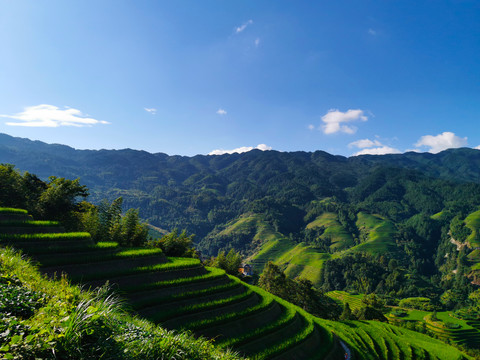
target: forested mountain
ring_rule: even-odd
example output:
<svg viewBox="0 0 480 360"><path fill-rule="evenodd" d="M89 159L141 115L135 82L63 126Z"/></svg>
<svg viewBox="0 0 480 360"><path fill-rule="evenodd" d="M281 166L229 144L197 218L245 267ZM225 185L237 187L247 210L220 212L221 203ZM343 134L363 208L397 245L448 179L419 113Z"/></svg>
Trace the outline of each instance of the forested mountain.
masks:
<svg viewBox="0 0 480 360"><path fill-rule="evenodd" d="M204 255L217 255L218 251L233 248L241 252L254 263L258 272L269 259L281 265L288 275L305 277L328 290L354 288L358 291L377 291L413 296L426 289L433 294L440 294L456 282L458 286L478 279L478 229L480 225L476 221L480 204L480 151L468 148L447 150L438 154L412 153L397 155L344 157L331 155L323 151L307 152L250 151L246 153L215 156L172 156L133 150L76 150L67 146L46 144L1 134L0 139L0 162L13 164L22 171L29 171L44 179L53 174L72 179L77 178L90 189L90 201L99 203L104 198L112 200L122 196L125 208L139 208L141 217L157 227L169 230L177 228L196 234L197 247ZM355 269L347 270L349 263L355 262L378 275L361 286L363 280L355 277ZM346 281L335 278L333 269L352 271L352 280ZM387 280L387 276L396 277L398 281ZM389 265L389 260L395 260L397 265Z"/></svg>

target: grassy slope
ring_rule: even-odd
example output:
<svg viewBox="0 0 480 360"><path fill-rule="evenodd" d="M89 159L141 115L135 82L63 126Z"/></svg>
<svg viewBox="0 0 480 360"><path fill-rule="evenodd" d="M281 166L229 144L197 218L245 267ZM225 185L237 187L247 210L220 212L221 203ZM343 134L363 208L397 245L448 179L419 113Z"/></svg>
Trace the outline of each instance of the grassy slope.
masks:
<svg viewBox="0 0 480 360"><path fill-rule="evenodd" d="M253 243L257 245L257 248L254 255L246 260L252 263L256 272L260 274L265 264L269 261L275 261L285 253L294 248L296 244L275 230L271 225L264 221L262 216L258 214L247 214L230 223L228 227L222 231L219 235L231 235L235 233L250 232L254 234Z"/></svg>
<svg viewBox="0 0 480 360"><path fill-rule="evenodd" d="M0 355L5 359L12 358L52 358L52 353L56 353L56 358L75 358L130 359L153 359L164 358L189 359L238 359L238 357L214 347L211 343L201 339L198 340L184 333L169 332L146 321L127 316L117 302L111 298L103 296L98 293L81 291L78 287L69 285L65 279L55 281L48 280L39 273L36 268L22 258L20 254L8 249L0 249L0 270L7 287L3 288L1 296L8 296L9 292L20 289L41 295L41 299L36 301L33 315L14 318L10 314L13 309L0 307L0 329L4 332L0 336L4 346L0 347ZM28 297L21 299L17 297L15 301L15 310L32 304Z"/></svg>
<svg viewBox="0 0 480 360"><path fill-rule="evenodd" d="M345 341L352 351L357 354L356 358L363 360L400 359L440 359L444 360L467 359L471 359L453 347L447 345L440 341L419 333L387 324L374 321L354 321L336 322L323 320L321 323Z"/></svg>
<svg viewBox="0 0 480 360"><path fill-rule="evenodd" d="M292 278L300 277L302 278L309 279L314 285L318 285L320 281L321 269L325 261L331 258L330 254L320 252L315 248L302 243L301 243L275 260L276 264L288 264L285 270L286 275Z"/></svg>
<svg viewBox="0 0 480 360"><path fill-rule="evenodd" d="M285 352L295 354L299 351L316 352L315 358L323 358L327 353L331 345L332 336L328 329L333 330L357 353L359 359L373 359L372 354L376 354L376 359L392 358L386 346L384 357L382 352L378 352L378 343L389 343L393 350L394 358L410 358L408 350L414 352L418 359L426 358L421 355L430 352L430 347L448 356L440 356L439 359L450 359L457 358L458 351L441 343L434 343L426 338L419 342L417 338L407 331L382 324L366 322L342 323L322 320L314 317L301 309L255 287L244 284L262 300L255 307L244 309L245 315L252 312L257 306L259 310L263 309L274 300L286 308L293 309L305 319L300 332L284 337L278 338L274 335L275 345L254 353L262 358ZM171 339L165 331L129 317L122 314L122 318L118 318L114 321L105 319L105 324L115 326L106 330L110 337L108 341L117 341L113 350L120 351L134 358L169 357L183 358L177 355L183 354L184 358L194 359L223 358L233 358L232 356L219 353L209 344L201 341L197 342L183 335L178 335ZM106 311L101 299L95 299L82 308L88 319L92 318L96 320L111 314L115 317L115 309L110 308ZM190 328L205 327L207 321L211 325L215 323L221 323L233 317L240 317L241 313L212 318L190 323ZM182 284L193 279L182 278L163 281L154 285L158 287L181 285L178 289L184 289ZM76 338L73 345L65 344L71 334L67 336L58 336L58 343L64 348L70 347L70 351L77 351L73 346L83 343ZM168 343L174 343L176 353L170 352L166 355L161 348ZM310 348L303 346L299 348L294 342L304 338L305 343L312 343ZM49 291L57 296L62 296L63 291L58 291L54 285ZM172 259L172 263L178 263L179 267L184 267L184 259ZM59 326L55 326L55 321L66 321L64 319L48 321L61 332L63 323ZM110 347L106 358L118 358ZM53 299L51 305L62 304L64 299ZM38 276L34 283L36 287L48 280L39 281ZM97 348L89 346L81 351L89 351ZM86 329L97 324L91 322L86 324ZM199 356L194 351L204 351L203 355ZM409 343L405 349L401 347L403 343ZM67 301L79 300L74 296ZM42 314L41 325L46 320ZM321 352L318 351L319 340L321 344ZM140 291L136 285L134 291ZM69 313L62 312L62 317ZM23 276L29 272L22 271ZM219 269L209 269L213 272ZM53 313L49 307L49 314ZM19 338L11 340L17 342ZM202 278L209 275L201 275ZM226 297L224 301L230 301ZM209 306L213 303L205 303Z"/></svg>
<svg viewBox="0 0 480 360"><path fill-rule="evenodd" d="M330 237L332 244L331 246L332 250L339 250L348 248L354 245L354 241L351 234L342 226L338 220L337 214L333 213L326 212L319 216L305 227L309 228L313 228L322 226L326 228L324 233L321 237Z"/></svg>
<svg viewBox="0 0 480 360"><path fill-rule="evenodd" d="M437 313L438 322L432 323L429 319L433 312L395 307L392 307L391 310L400 310L406 312L407 316L397 317L392 314L386 314L391 324L396 324L402 322L415 322L424 323L428 329L439 337L443 339L451 341L460 345L470 342L476 343L480 337L480 332L474 327L466 321L451 316L451 312L445 311ZM362 302L363 294L353 295L343 291L333 291L326 294L332 298L343 303L349 303L352 310L359 308L364 305ZM448 329L446 323L458 324L459 329Z"/></svg>
<svg viewBox="0 0 480 360"><path fill-rule="evenodd" d="M390 221L385 219L378 215L374 215L358 212L356 226L362 231L366 231L368 235L367 241L348 250L348 252L360 251L367 252L377 255L378 254L382 254L388 252L393 252L397 250L393 236L395 232L395 225Z"/></svg>
<svg viewBox="0 0 480 360"><path fill-rule="evenodd" d="M465 224L472 232L468 237L466 241L470 244L470 246L474 248L479 247L480 247L480 210L479 210L468 215L466 219L465 220Z"/></svg>

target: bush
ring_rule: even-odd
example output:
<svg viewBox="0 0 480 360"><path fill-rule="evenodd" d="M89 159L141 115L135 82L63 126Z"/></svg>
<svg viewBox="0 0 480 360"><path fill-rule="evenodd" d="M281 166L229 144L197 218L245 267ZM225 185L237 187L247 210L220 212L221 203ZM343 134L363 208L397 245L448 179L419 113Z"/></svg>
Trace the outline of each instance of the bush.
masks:
<svg viewBox="0 0 480 360"><path fill-rule="evenodd" d="M165 255L173 257L198 257L193 247L193 242L194 234L188 235L184 229L179 236L177 228L170 233L164 236L160 239L155 241L151 244L154 247L161 248Z"/></svg>
<svg viewBox="0 0 480 360"><path fill-rule="evenodd" d="M395 310L390 313L391 314L397 317L404 317L408 315L407 312L406 312L402 310Z"/></svg>
<svg viewBox="0 0 480 360"><path fill-rule="evenodd" d="M461 325L456 323L450 322L445 322L445 327L449 329L457 329L461 328Z"/></svg>
<svg viewBox="0 0 480 360"><path fill-rule="evenodd" d="M399 302L399 306L401 307L420 310L427 311L431 311L435 310L435 305L431 304L431 300L429 298L421 297L410 297L412 298L407 298L403 299Z"/></svg>

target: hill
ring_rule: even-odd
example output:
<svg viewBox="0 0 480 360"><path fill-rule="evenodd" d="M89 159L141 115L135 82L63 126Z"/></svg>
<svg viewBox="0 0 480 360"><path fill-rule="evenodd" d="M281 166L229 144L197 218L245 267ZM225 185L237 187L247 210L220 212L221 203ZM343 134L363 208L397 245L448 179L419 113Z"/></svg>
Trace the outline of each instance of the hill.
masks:
<svg viewBox="0 0 480 360"><path fill-rule="evenodd" d="M0 162L15 164L19 170L37 173L44 180L52 174L69 178L78 178L89 187L90 200L98 204L104 198L111 200L122 197L125 207L139 208L141 217L160 229L171 230L180 228L196 234L196 247L206 256L216 256L218 251L236 249L252 262L258 274L268 260L283 266L289 276L307 277L319 287L324 283L323 266L330 261L363 253L397 259L415 279L423 277L419 282L430 282L437 296L452 286L452 276L459 254L449 237L450 224L455 218L463 220L478 209L480 202L479 166L480 151L472 149L451 149L438 154L409 153L398 155L344 157L331 155L322 151L290 153L254 150L246 153L215 156L171 156L127 149L121 150L77 150L61 145L52 145L0 134ZM478 258L475 247L469 246L466 256L473 261ZM473 214L461 227L468 229L476 227ZM477 262L471 265L470 280L477 281ZM440 289L436 280L424 279L436 275L445 279ZM472 230L468 244L473 244L476 232Z"/></svg>
<svg viewBox="0 0 480 360"><path fill-rule="evenodd" d="M231 346L241 352L259 359L341 359L344 352L332 332L346 343L349 351L359 359L469 359L457 350L429 337L385 324L353 321L340 323L316 318L297 307L254 286L248 285L217 270L203 268L196 259L167 258L156 249L120 249L117 244L100 243L93 245L88 234L66 233L57 222L33 221L24 210L4 208L0 212L1 243L21 248L39 261L41 271L53 277L60 272L66 272L72 281L93 286L100 285L107 280L122 292L136 312L171 329L191 329L195 334L215 338L215 343L222 347ZM87 294L68 284L63 277L61 281L46 280L28 263L12 251L0 248L0 264L3 282L1 296L8 301L9 294L16 297L14 315L9 306L0 308L2 317L1 326L10 329L2 333L4 344L0 349L7 358L37 356L49 358L49 353L69 357L117 359L170 357L194 359L236 359L230 352L222 352L203 340L196 340L183 334L175 335L146 322L123 314L111 296L105 294L105 288ZM72 252L72 243L76 244Z"/></svg>

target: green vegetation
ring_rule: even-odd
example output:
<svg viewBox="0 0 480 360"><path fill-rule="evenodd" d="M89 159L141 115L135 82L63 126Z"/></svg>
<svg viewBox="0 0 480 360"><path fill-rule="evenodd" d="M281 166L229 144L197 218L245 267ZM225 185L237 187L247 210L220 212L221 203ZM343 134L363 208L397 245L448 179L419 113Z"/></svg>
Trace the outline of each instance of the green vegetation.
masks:
<svg viewBox="0 0 480 360"><path fill-rule="evenodd" d="M187 235L186 230L183 230L179 235L177 229L175 229L170 233L163 236L159 239L150 243L149 246L160 248L167 256L188 257L195 257L197 256L193 247L193 241L194 235Z"/></svg>
<svg viewBox="0 0 480 360"><path fill-rule="evenodd" d="M340 308L326 296L318 290L314 289L312 283L308 280L303 279L297 280L292 280L286 277L284 273L273 263L269 261L258 281L259 286L267 291L300 307L312 314L324 318L337 319L340 313Z"/></svg>
<svg viewBox="0 0 480 360"><path fill-rule="evenodd" d="M435 359L454 360L471 359L469 357L458 350L438 340L417 332L374 321L349 321L343 322L321 321L321 323L344 340L353 352L359 356L362 360L395 359Z"/></svg>
<svg viewBox="0 0 480 360"><path fill-rule="evenodd" d="M306 228L311 229L318 227L322 227L325 229L321 237L323 240L327 240L331 244L330 246L332 250L340 250L348 248L354 246L355 244L352 234L343 226L341 224L338 220L338 215L335 213L325 212L307 225Z"/></svg>
<svg viewBox="0 0 480 360"><path fill-rule="evenodd" d="M106 289L100 289L96 292L83 292L72 286L64 279L56 281L47 280L38 273L34 267L23 259L19 254L3 248L0 252L1 287L0 298L0 344L0 352L4 359L37 358L51 359L56 358L72 359L76 358L89 359L153 359L164 358L189 359L239 359L233 353L219 350L210 342L181 333L169 332L146 321L126 315L117 299L107 294Z"/></svg>
<svg viewBox="0 0 480 360"><path fill-rule="evenodd" d="M0 207L0 214L28 214L28 211L24 209L11 208L5 207Z"/></svg>
<svg viewBox="0 0 480 360"><path fill-rule="evenodd" d="M49 276L66 270L77 281L88 281L88 285L96 286L112 280L140 313L157 312L163 305L167 314L177 300L188 314L181 321L173 314L168 324L194 324L211 319L195 331L214 336L213 328L229 331L231 339L241 339L243 335L227 325L255 319L248 310L255 309L254 314L277 314L251 332L263 333L270 349L295 347L286 343L286 328L295 330L291 338L307 343L318 337L323 330L302 315L291 316L287 306L281 308L277 299L271 301L254 291L244 298L223 272L191 263L179 265L182 260L167 261L164 255L197 256L192 247L193 233L197 234L195 246L205 257L224 253L223 268L233 274L240 257L251 263L259 276L270 260L296 284L281 295L307 308L301 301L320 291L346 291L377 295L390 306L406 306L392 310L392 321L471 347L478 347L472 328L441 316L449 312L460 321L476 321L479 311L475 292L480 281L480 257L477 249L480 219L480 184L455 182L477 179L480 156L460 149L437 155L407 154L395 157L358 157L347 159L320 152L300 153L255 152L231 156L186 158L157 155L138 159L138 153L127 151L114 154L108 161L94 160L95 173L89 168L79 173L92 187L94 205L83 201L89 190L76 180L52 177L45 181L29 173L20 173L10 165L0 165L0 207L25 208L37 219L59 223L37 223L25 212L13 210L0 212L2 243L22 248L39 262ZM138 249L145 243L147 232L139 217L147 219L160 229L187 229L181 233L175 231L152 243L153 249ZM365 302L357 308L352 301L344 317L380 318L377 307ZM135 170L117 172L113 159L122 160L125 155L140 162ZM260 354L264 351L252 339L237 342L249 354ZM402 351L372 342L390 357L399 357ZM423 314L411 307L437 310L437 319L430 313ZM86 231L92 236L81 238L63 233ZM148 176L141 171L146 158L150 161ZM122 203L139 208L122 213ZM285 324L285 329L273 328L270 324ZM70 176L79 170L67 166ZM413 300L421 296L430 301Z"/></svg>
<svg viewBox="0 0 480 360"><path fill-rule="evenodd" d="M18 241L60 241L64 240L66 241L71 240L90 239L91 235L86 232L72 232L68 233L47 233L25 234L0 234L0 241L4 241L6 240L15 242Z"/></svg>
<svg viewBox="0 0 480 360"><path fill-rule="evenodd" d="M480 247L480 210L472 213L468 215L465 219L465 225L471 230L471 234L467 237L466 241L471 245L469 246L476 248L476 247Z"/></svg>
<svg viewBox="0 0 480 360"><path fill-rule="evenodd" d="M242 257L239 253L232 249L231 249L226 256L224 251L220 251L217 257L210 260L207 265L218 268L223 269L227 273L231 275L239 276L239 269L242 264Z"/></svg>

